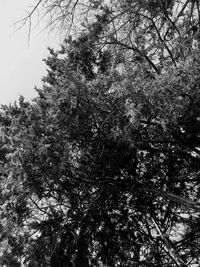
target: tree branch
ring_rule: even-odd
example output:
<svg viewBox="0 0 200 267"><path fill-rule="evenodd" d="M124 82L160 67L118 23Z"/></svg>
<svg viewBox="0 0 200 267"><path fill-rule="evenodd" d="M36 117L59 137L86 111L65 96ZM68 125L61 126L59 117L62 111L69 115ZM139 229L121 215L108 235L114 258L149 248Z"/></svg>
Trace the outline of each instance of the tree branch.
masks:
<svg viewBox="0 0 200 267"><path fill-rule="evenodd" d="M147 60L147 61L153 68L157 74L160 74L160 71L152 61L145 53L141 51L137 48L132 46L130 46L127 44L125 44L121 42L116 40L117 39L113 39L113 43L112 41L108 41L107 44L114 45L114 44L117 45L121 46L127 49L132 50L138 53Z"/></svg>
<svg viewBox="0 0 200 267"><path fill-rule="evenodd" d="M165 249L166 251L172 259L176 265L176 266L180 267L189 266L185 264L185 263L178 254L175 249L171 241L168 237L164 232L158 222L156 218L152 213L151 216L154 225L159 235L165 246Z"/></svg>
<svg viewBox="0 0 200 267"><path fill-rule="evenodd" d="M200 205L197 203L191 200L188 200L182 197L175 195L171 193L169 193L163 190L153 188L149 188L143 187L145 188L141 188L138 190L144 191L148 191L154 193L155 195L164 197L182 206L189 207L187 208L193 209L198 212L200 212Z"/></svg>

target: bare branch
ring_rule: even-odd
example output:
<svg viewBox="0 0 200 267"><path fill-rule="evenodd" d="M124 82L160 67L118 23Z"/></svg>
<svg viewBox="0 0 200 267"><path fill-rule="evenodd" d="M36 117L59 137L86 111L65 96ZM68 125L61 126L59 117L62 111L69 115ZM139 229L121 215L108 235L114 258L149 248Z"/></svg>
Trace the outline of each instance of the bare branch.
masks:
<svg viewBox="0 0 200 267"><path fill-rule="evenodd" d="M36 10L38 10L38 9L41 4L43 0L39 0L33 8L28 14L28 15L23 18L15 23L14 25L17 26L18 24L22 24L17 28L19 30L20 29L26 25L26 24L28 20L28 43L30 43L30 39L32 27L32 17Z"/></svg>

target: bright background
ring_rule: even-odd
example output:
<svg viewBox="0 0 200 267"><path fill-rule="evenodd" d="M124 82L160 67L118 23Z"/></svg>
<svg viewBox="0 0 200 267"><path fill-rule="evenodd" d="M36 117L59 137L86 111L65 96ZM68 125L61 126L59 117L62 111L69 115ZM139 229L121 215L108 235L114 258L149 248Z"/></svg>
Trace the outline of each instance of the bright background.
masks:
<svg viewBox="0 0 200 267"><path fill-rule="evenodd" d="M42 86L41 78L46 74L46 66L42 59L47 58L48 52L47 47L58 49L60 40L59 36L54 33L50 33L48 30L42 31L45 26L45 22L40 23L40 26L32 30L30 42L28 42L28 25L18 29L19 25L13 25L18 21L24 17L36 1L37 0L0 0L0 68L0 104L7 104L12 103L19 98L19 95L23 95L26 100L30 100L36 96L35 86L40 87Z"/></svg>

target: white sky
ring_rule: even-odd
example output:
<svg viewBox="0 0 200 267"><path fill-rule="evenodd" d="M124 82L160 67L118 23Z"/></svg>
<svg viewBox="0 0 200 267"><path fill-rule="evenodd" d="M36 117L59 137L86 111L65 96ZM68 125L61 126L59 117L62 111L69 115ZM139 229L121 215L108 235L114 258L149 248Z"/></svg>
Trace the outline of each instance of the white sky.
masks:
<svg viewBox="0 0 200 267"><path fill-rule="evenodd" d="M41 33L39 29L32 31L30 43L28 45L28 27L24 27L16 32L16 27L14 27L14 23L26 15L27 10L30 10L31 4L37 1L33 0L0 0L0 53L0 104L7 104L12 103L16 100L18 100L19 95L23 95L27 100L31 100L36 94L34 87L41 87L41 78L46 74L46 64L41 60L47 58L48 52L47 47L59 48L59 35L51 34L47 31ZM40 25L41 30L45 25Z"/></svg>

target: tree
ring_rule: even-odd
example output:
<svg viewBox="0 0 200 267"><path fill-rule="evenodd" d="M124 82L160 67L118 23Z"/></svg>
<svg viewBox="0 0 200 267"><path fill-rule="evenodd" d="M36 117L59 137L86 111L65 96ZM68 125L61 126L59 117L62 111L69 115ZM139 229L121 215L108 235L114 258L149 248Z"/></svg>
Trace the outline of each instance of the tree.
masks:
<svg viewBox="0 0 200 267"><path fill-rule="evenodd" d="M187 61L179 61L178 67L172 66L163 69L161 74L147 76L146 71L141 71L140 66L124 70L110 65L108 56L107 61L108 69L102 72L98 57L90 56L90 65L85 57L74 60L79 53L78 40L70 45L65 43L60 52L50 51L50 55L47 59L48 73L44 80L44 87L38 90L38 94L33 103L28 103L21 97L18 104L3 107L1 114L1 230L1 263L10 266L16 266L23 262L28 266L178 266L190 266L199 264L199 214L200 208L198 204L199 194L199 95L199 66L198 47L194 49ZM95 50L89 53L95 56Z"/></svg>
<svg viewBox="0 0 200 267"><path fill-rule="evenodd" d="M31 104L21 97L18 104L3 106L0 115L1 137L0 143L1 183L1 210L0 214L1 239L0 259L3 266L19 266L23 263L27 266L49 266L53 267L74 266L199 266L199 183L199 111L199 71L200 67L198 31L199 21L199 1L88 1L88 5L82 5L82 1L43 1L39 0L30 15L29 20L37 8L43 5L45 12L51 16L52 22L61 17L64 26L67 19L76 19L76 12L80 13L83 23L86 13L91 19L91 23L86 20L78 37L68 38L64 41L60 51L49 49L50 55L45 61L48 68L47 76L43 78L44 84L43 89L37 89L38 95Z"/></svg>

